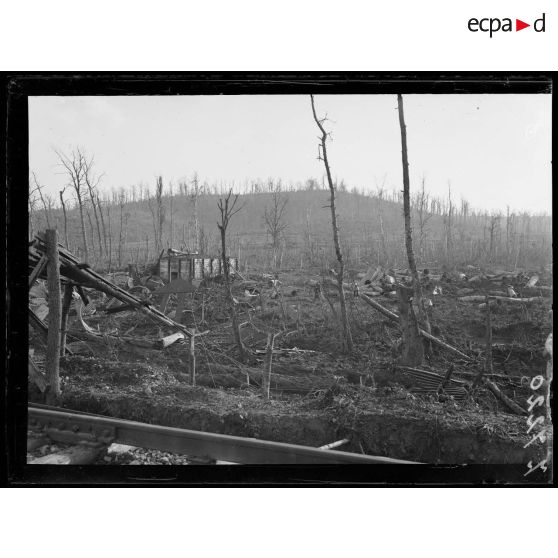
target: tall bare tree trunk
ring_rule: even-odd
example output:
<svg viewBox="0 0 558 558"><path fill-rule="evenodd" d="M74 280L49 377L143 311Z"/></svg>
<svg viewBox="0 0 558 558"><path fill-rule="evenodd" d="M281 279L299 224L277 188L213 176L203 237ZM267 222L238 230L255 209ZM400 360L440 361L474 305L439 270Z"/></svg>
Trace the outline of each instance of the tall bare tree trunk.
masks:
<svg viewBox="0 0 558 558"><path fill-rule="evenodd" d="M221 246L224 278L231 311L233 332L239 352L241 362L245 362L246 358L246 351L241 338L240 329L235 303L231 288L230 279L230 263L227 255L226 244L226 233L231 217L243 208L241 207L235 208L238 198L237 194L231 204L232 189L225 199L219 199L218 205L221 215L221 222L217 224L221 235Z"/></svg>
<svg viewBox="0 0 558 558"><path fill-rule="evenodd" d="M339 236L339 231L337 221L335 198L335 186L332 178L327 155L327 149L326 145L327 139L327 133L323 126L324 119L319 121L316 113L313 94L311 97L311 104L314 119L321 133L321 154L319 158L323 160L326 171L327 180L330 192L330 200L331 218L335 251L338 263L337 279L341 312L341 321L344 344L344 349L348 352L352 352L354 347L347 313L345 296L343 284L345 266Z"/></svg>
<svg viewBox="0 0 558 558"><path fill-rule="evenodd" d="M66 248L69 248L68 234L67 229L67 215L65 202L63 196L64 191L66 189L59 191L59 195L63 212L64 224L64 236L65 244Z"/></svg>
<svg viewBox="0 0 558 558"><path fill-rule="evenodd" d="M421 285L417 270L413 249L412 240L412 232L410 210L410 187L406 129L404 118L403 101L402 96L398 93L398 108L401 133L402 149L403 183L403 201L404 211L405 241L408 263L411 274L416 305L418 309L418 316L421 327L430 334L430 325L424 304Z"/></svg>
<svg viewBox="0 0 558 558"><path fill-rule="evenodd" d="M99 196L97 193L97 204L101 221L102 230L103 236L103 241L105 253L105 256L108 256L108 245L107 232L103 211Z"/></svg>

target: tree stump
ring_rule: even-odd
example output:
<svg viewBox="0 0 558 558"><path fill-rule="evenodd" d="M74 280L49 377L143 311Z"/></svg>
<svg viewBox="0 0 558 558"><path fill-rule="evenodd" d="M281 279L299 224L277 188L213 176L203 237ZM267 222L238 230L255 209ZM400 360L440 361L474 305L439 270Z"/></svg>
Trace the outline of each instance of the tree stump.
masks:
<svg viewBox="0 0 558 558"><path fill-rule="evenodd" d="M409 366L416 366L422 364L424 357L424 349L416 317L412 303L412 298L413 290L402 285L398 286L398 293L400 317L399 316L402 334L402 352L399 363Z"/></svg>

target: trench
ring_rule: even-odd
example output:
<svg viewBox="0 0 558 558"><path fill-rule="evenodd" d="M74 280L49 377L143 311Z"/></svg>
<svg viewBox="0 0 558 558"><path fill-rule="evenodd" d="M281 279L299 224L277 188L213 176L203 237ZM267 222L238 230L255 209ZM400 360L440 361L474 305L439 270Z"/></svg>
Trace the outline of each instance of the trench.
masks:
<svg viewBox="0 0 558 558"><path fill-rule="evenodd" d="M542 459L543 447L522 448L529 439L525 434L525 419L511 415L487 416L476 422L462 420L459 416L449 417L441 415L423 416L402 413L397 409L370 409L353 416L352 409L347 412L324 409L289 410L273 406L271 401L269 408L252 409L241 407L234 408L203 403L205 388L196 388L191 397L145 397L127 394L92 392L86 393L69 390L63 394L60 406L120 418L174 427L318 447L347 437L351 441L339 449L352 452L436 464L526 464L532 459Z"/></svg>

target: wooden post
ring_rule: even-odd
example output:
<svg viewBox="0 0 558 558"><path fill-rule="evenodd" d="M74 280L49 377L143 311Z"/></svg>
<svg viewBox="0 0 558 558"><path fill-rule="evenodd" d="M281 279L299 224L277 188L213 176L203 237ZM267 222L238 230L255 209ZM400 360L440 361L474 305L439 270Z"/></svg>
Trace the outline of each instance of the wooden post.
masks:
<svg viewBox="0 0 558 558"><path fill-rule="evenodd" d="M190 382L192 386L196 386L196 369L195 346L195 329L189 329L191 335L189 341L189 368Z"/></svg>
<svg viewBox="0 0 558 558"><path fill-rule="evenodd" d="M492 374L493 370L492 347L492 333L491 316L490 301L488 296L486 296L486 351L485 374Z"/></svg>
<svg viewBox="0 0 558 558"><path fill-rule="evenodd" d="M61 324L60 347L60 356L64 356L66 349L66 340L68 317L69 311L71 306L73 290L73 284L69 283L65 287L62 308Z"/></svg>
<svg viewBox="0 0 558 558"><path fill-rule="evenodd" d="M47 265L47 281L49 301L48 330L46 360L46 375L49 386L47 393L47 403L51 404L56 402L60 395L59 363L60 353L61 303L60 272L59 265L58 242L58 235L56 230L50 229L46 231L46 245L48 262Z"/></svg>
<svg viewBox="0 0 558 558"><path fill-rule="evenodd" d="M267 343L266 350L264 371L262 375L262 390L265 398L269 400L270 394L270 384L272 364L273 350L275 335L271 333L267 333Z"/></svg>

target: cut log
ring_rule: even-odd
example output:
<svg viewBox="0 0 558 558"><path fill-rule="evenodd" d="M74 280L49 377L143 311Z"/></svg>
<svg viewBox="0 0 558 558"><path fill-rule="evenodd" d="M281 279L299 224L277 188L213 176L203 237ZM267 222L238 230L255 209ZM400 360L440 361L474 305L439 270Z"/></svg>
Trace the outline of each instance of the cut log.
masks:
<svg viewBox="0 0 558 558"><path fill-rule="evenodd" d="M184 334L181 332L177 332L158 340L156 343L159 348L163 349L171 345L176 342L185 338Z"/></svg>
<svg viewBox="0 0 558 558"><path fill-rule="evenodd" d="M537 275L535 275L531 277L526 285L526 287L527 287L531 288L535 286L539 280L539 276Z"/></svg>

